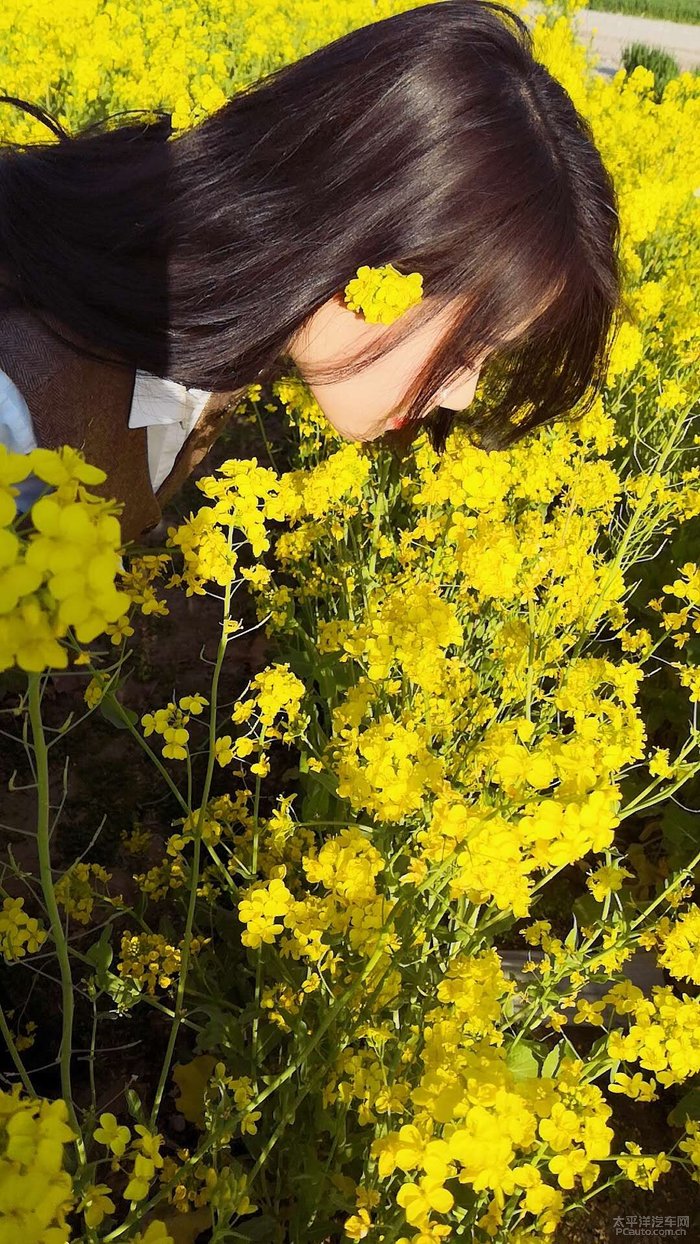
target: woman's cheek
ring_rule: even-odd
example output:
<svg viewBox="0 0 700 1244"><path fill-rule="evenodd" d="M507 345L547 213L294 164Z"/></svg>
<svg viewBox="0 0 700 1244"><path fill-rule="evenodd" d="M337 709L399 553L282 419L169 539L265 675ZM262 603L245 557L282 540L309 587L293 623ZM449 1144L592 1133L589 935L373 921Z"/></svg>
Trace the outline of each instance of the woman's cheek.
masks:
<svg viewBox="0 0 700 1244"><path fill-rule="evenodd" d="M309 385L320 408L330 423L340 434L353 439L373 438L381 434L386 426L386 417L397 399L393 392L387 394L379 383L377 374L369 375L370 368L367 375L360 374L345 381L329 385Z"/></svg>
<svg viewBox="0 0 700 1244"><path fill-rule="evenodd" d="M372 439L383 433L387 425L388 416L403 399L411 377L406 375L407 369L388 357L382 358L354 376L332 384L310 384L311 390L328 421L343 435L357 439Z"/></svg>

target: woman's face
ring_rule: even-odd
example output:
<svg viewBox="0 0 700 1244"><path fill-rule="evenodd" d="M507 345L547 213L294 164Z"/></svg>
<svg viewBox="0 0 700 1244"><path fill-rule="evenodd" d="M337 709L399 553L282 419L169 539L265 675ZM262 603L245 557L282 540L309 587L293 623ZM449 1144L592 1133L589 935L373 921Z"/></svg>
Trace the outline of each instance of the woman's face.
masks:
<svg viewBox="0 0 700 1244"><path fill-rule="evenodd" d="M339 434L349 440L374 440L397 423L388 421L390 412L403 399L428 359L437 348L454 314L453 308L445 307L430 323L410 333L389 351L357 374L344 380L327 383L309 382L309 386L325 416ZM327 368L345 363L356 351L382 337L387 331L387 325L369 323L345 305L343 294L339 292L312 314L294 336L287 352L302 374L308 366ZM478 367L458 373L435 394L424 415L438 405L461 411L473 401L483 359ZM409 330L411 317L417 308L410 308L403 317Z"/></svg>

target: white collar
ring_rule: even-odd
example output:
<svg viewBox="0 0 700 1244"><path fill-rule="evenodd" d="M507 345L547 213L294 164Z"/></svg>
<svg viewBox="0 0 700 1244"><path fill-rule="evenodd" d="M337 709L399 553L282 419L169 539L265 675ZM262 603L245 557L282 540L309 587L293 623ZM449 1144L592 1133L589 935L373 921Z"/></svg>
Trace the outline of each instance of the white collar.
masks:
<svg viewBox="0 0 700 1244"><path fill-rule="evenodd" d="M137 369L129 423L131 428L146 427L159 424L179 423L185 425L188 435L211 395L209 391L188 387L172 380L159 377L145 371Z"/></svg>
<svg viewBox="0 0 700 1244"><path fill-rule="evenodd" d="M161 378L137 369L129 422L129 428L147 428L147 448L149 472L153 489L157 490L169 474L180 450L196 425L201 414L212 394L205 390L190 388L168 379Z"/></svg>

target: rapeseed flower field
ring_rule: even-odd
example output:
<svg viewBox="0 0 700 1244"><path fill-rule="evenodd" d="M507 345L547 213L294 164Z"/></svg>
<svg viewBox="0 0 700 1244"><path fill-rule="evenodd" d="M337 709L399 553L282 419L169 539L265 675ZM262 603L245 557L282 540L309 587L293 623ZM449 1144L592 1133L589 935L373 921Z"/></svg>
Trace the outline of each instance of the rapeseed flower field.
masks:
<svg viewBox="0 0 700 1244"><path fill-rule="evenodd" d="M290 470L231 456L199 481L200 505L171 529L165 550L122 556L117 509L90 491L104 476L70 447L23 456L0 450L0 662L12 701L2 720L28 750L36 809L37 873L8 852L1 867L0 948L15 998L24 980L55 980L62 998L56 1091L48 1094L30 1061L37 1026L2 1002L0 1026L9 1068L0 1091L0 1244L175 1244L179 1241L426 1244L452 1239L537 1244L555 1240L568 1214L610 1184L652 1191L676 1168L700 1183L700 913L696 893L700 852L681 810L697 801L700 766L700 437L696 429L700 332L700 78L681 74L656 102L647 70L604 80L574 39L567 5L547 5L534 26L536 52L589 120L619 193L626 290L603 395L577 424L547 428L503 452L487 453L456 428L442 458L420 437L404 464L335 436L304 382L294 373L246 392L241 419L282 411L290 427ZM72 0L8 2L0 14L2 90L45 104L71 129L123 108L169 108L179 130L196 124L248 82L353 28L412 5L398 2ZM87 850L60 873L52 862L61 811L53 792L52 746L77 726L47 727L44 710L50 677L80 677L84 718L101 712L153 767L153 780L177 808L160 837L136 824L123 833L130 892ZM156 628L174 594L220 609L218 647L195 692L173 691L142 714L130 709L127 673L143 618ZM151 1097L127 1089L114 1104L102 1092L112 1025L146 1012L160 1033ZM233 704L223 702L222 676L242 633L237 590L248 590L274 656ZM623 1096L639 1112L656 1100L668 1106L671 1144L646 1150L616 1125L615 1104ZM541 912L573 869L581 890L561 929ZM667 981L645 993L625 971L638 950L652 952ZM0 141L46 138L31 116L0 108ZM15 485L32 472L52 488L24 519L16 513ZM76 1014L89 1006L88 1091L77 1094ZM505 940L533 953L520 980L507 971L501 949ZM661 724L653 700L661 683L667 713ZM166 1102L175 1101L181 1130L170 1128Z"/></svg>

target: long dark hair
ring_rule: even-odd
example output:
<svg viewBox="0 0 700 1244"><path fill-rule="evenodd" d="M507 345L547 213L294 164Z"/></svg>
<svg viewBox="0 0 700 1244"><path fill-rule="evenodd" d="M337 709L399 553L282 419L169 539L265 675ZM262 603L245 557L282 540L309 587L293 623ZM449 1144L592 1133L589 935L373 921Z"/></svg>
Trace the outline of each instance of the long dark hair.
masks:
<svg viewBox="0 0 700 1244"><path fill-rule="evenodd" d="M169 113L109 117L71 136L42 108L5 95L51 127L58 140L0 147L0 261L22 303L53 317L93 347L113 352L116 360L211 392L233 390L269 375L308 316L346 285L361 264L393 264L401 271L422 273L426 298L411 323L417 328L447 303L455 308L455 320L400 408L409 421L387 441L405 445L424 426L439 453L455 418L474 428L484 448L504 448L538 426L589 408L605 377L610 330L620 297L617 197L590 130L564 89L533 56L531 34L520 17L493 0L437 0L357 29L249 86L191 130L173 136ZM485 354L495 401L482 416L436 407L421 421L438 388ZM304 379L341 379L374 360L407 331L399 319L374 346L342 368ZM520 340L511 333L540 309L540 315Z"/></svg>

